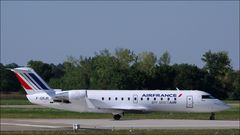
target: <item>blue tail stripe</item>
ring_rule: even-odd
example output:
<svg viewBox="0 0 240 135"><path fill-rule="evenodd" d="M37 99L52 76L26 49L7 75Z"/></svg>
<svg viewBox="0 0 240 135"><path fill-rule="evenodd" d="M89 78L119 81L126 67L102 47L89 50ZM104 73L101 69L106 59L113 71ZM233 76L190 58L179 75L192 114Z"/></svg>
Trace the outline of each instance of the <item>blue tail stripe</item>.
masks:
<svg viewBox="0 0 240 135"><path fill-rule="evenodd" d="M40 86L36 85L36 84L25 72L24 74L35 86L39 89L42 89L38 87Z"/></svg>
<svg viewBox="0 0 240 135"><path fill-rule="evenodd" d="M28 73L34 80L35 82L39 84L39 86L41 86L44 90L48 90L48 89L36 76L32 73Z"/></svg>

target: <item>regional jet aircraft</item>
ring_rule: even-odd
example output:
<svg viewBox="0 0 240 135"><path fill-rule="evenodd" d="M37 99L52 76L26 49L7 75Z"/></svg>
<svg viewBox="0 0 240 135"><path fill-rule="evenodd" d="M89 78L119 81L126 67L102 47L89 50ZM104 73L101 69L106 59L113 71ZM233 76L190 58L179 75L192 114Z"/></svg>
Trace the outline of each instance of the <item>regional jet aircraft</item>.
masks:
<svg viewBox="0 0 240 135"><path fill-rule="evenodd" d="M151 112L155 111L168 112L207 112L211 113L210 119L214 119L215 113L216 112L225 110L229 108L229 106L205 92L197 90L130 90L72 90L64 91L55 89L51 89L43 79L32 69L28 67L21 67L19 68L11 69L15 74L22 86L26 90L28 100L32 103L52 108L61 109L70 111L81 112L112 113L114 119L118 120L123 116L125 112L130 112L134 113L139 112Z"/></svg>

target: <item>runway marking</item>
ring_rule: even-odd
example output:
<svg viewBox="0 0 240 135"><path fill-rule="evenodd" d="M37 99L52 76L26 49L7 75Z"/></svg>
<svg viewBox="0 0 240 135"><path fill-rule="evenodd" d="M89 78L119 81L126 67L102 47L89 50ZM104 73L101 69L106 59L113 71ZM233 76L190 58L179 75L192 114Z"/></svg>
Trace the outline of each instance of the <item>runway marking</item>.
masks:
<svg viewBox="0 0 240 135"><path fill-rule="evenodd" d="M33 127L46 128L63 128L63 126L54 126L40 125L36 125L28 124L24 124L10 123L0 123L3 125L7 125L20 126Z"/></svg>

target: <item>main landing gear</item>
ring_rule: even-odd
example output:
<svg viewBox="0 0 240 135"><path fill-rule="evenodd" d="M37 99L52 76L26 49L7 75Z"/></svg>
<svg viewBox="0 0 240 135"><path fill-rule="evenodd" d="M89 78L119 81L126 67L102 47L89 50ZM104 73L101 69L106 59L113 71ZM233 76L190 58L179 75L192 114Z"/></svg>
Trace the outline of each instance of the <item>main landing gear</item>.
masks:
<svg viewBox="0 0 240 135"><path fill-rule="evenodd" d="M215 113L212 112L210 115L209 120L215 120Z"/></svg>
<svg viewBox="0 0 240 135"><path fill-rule="evenodd" d="M114 120L120 120L121 116L120 114L116 114L118 115L113 115Z"/></svg>
<svg viewBox="0 0 240 135"><path fill-rule="evenodd" d="M113 119L116 120L120 120L122 116L123 118L124 114L124 111L123 113L117 114L113 114Z"/></svg>

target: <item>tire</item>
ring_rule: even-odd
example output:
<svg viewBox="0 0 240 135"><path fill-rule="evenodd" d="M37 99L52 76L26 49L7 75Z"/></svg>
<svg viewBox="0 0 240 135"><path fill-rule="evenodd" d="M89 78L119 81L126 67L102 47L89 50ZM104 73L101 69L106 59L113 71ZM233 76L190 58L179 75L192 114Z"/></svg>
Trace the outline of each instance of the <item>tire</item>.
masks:
<svg viewBox="0 0 240 135"><path fill-rule="evenodd" d="M116 114L118 115L113 115L114 120L120 120L121 116L120 114Z"/></svg>
<svg viewBox="0 0 240 135"><path fill-rule="evenodd" d="M208 118L211 120L215 120L215 113L211 113L210 117Z"/></svg>

